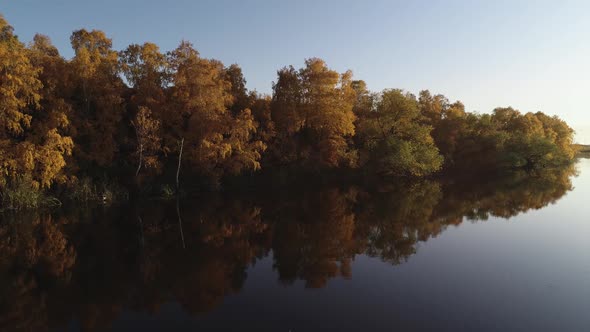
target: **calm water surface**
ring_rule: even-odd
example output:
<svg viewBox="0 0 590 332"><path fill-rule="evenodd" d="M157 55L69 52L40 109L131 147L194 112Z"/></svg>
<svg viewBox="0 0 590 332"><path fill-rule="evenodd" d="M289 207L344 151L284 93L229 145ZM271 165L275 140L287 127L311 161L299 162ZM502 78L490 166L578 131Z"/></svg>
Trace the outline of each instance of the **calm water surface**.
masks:
<svg viewBox="0 0 590 332"><path fill-rule="evenodd" d="M165 331L230 330L311 331L320 330L395 331L590 331L590 159L583 159L572 169L457 182L398 183L371 190L359 188L329 188L256 194L207 197L187 202L149 202L135 206L71 208L49 213L3 216L0 225L0 331Z"/></svg>

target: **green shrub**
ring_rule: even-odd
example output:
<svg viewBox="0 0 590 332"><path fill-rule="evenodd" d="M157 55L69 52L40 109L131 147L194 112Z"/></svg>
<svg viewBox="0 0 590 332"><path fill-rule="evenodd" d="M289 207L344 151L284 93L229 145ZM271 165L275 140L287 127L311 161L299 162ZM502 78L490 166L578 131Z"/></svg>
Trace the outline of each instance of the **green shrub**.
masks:
<svg viewBox="0 0 590 332"><path fill-rule="evenodd" d="M108 202L123 201L129 199L129 194L127 190L123 187L118 184L113 182L106 181L99 184L97 188L100 188L99 197L100 200Z"/></svg>
<svg viewBox="0 0 590 332"><path fill-rule="evenodd" d="M15 210L30 209L44 207L58 206L62 204L57 198L46 195L42 190L35 186L31 180L26 178L21 178L14 181L4 188L0 189L0 210Z"/></svg>
<svg viewBox="0 0 590 332"><path fill-rule="evenodd" d="M127 200L129 197L128 191L124 188L116 183L106 180L97 183L86 177L79 180L69 187L67 196L70 200L82 202L98 201L109 202Z"/></svg>
<svg viewBox="0 0 590 332"><path fill-rule="evenodd" d="M167 184L163 184L161 188L161 197L164 199L171 199L175 197L176 193L176 192L173 187Z"/></svg>
<svg viewBox="0 0 590 332"><path fill-rule="evenodd" d="M82 178L77 181L72 185L68 188L67 197L72 200L77 201L81 201L83 202L96 200L98 199L96 187L90 178Z"/></svg>

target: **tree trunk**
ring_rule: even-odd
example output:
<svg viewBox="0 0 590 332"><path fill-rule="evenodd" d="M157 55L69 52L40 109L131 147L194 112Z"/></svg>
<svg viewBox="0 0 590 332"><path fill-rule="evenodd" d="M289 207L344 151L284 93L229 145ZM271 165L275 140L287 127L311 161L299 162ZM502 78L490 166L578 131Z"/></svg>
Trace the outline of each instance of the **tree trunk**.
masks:
<svg viewBox="0 0 590 332"><path fill-rule="evenodd" d="M185 247L185 243L183 231L182 221L180 213L179 200L179 199L177 196L176 203L176 208L179 225L180 232L182 243L183 250Z"/></svg>
<svg viewBox="0 0 590 332"><path fill-rule="evenodd" d="M140 227L140 239L142 247L143 247L145 243L144 239L143 226L143 222L141 217L139 216L138 215L138 219Z"/></svg>
<svg viewBox="0 0 590 332"><path fill-rule="evenodd" d="M180 142L180 148L178 162L176 177L176 185L177 193L178 195L179 187L179 176L181 165L182 154L183 150L184 138L182 138Z"/></svg>
<svg viewBox="0 0 590 332"><path fill-rule="evenodd" d="M139 161L138 168L137 168L135 176L137 177L139 173L142 166L143 152L143 146L144 145L140 144L139 149Z"/></svg>
<svg viewBox="0 0 590 332"><path fill-rule="evenodd" d="M83 79L83 92L86 109L87 116L90 110L90 105L88 97L87 88L87 80L85 79Z"/></svg>

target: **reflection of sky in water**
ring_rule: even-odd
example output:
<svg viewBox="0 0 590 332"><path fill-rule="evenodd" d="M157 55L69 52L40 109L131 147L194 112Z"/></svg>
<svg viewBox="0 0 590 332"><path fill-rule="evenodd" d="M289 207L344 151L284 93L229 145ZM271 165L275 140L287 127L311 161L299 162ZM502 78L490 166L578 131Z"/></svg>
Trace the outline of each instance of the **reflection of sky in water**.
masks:
<svg viewBox="0 0 590 332"><path fill-rule="evenodd" d="M590 317L587 311L590 306L590 229L587 206L590 195L590 158L579 161L580 176L573 180L575 190L563 197L555 204L507 219L493 218L485 222L464 222L458 226L451 226L439 236L420 244L416 254L410 257L407 263L395 266L362 255L356 256L352 269L352 280L332 279L321 289L304 289L304 281L296 281L293 285L285 286L278 282L272 266L272 253L247 271L248 277L241 293L225 297L223 304L201 318L190 318L178 304L169 304L162 307L157 317L134 313L126 313L113 324L116 331L140 326L165 329L174 328L189 330L197 327L224 328L240 326L252 329L270 328L275 331L305 331L330 328L359 330L430 329L439 331L508 330L564 330L581 331L590 325Z"/></svg>

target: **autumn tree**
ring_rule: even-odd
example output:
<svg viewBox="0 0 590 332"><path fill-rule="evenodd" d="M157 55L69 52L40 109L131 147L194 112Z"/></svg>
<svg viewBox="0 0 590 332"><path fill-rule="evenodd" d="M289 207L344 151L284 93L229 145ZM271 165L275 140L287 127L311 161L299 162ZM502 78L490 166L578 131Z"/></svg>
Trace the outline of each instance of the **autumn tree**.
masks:
<svg viewBox="0 0 590 332"><path fill-rule="evenodd" d="M135 129L137 142L136 145L136 152L138 160L138 165L135 173L137 177L143 165L148 168L159 168L158 153L160 151L161 141L159 133L160 122L156 119L153 118L151 110L141 105L132 123L132 124Z"/></svg>
<svg viewBox="0 0 590 332"><path fill-rule="evenodd" d="M72 83L75 85L73 98L74 110L72 117L73 135L76 141L75 156L79 163L87 169L93 166L107 167L113 162L119 146L118 132L120 134L122 114L124 110L122 94L123 84L119 76L119 65L117 52L112 49L112 42L102 31L81 29L73 32L70 39L75 55L71 61L71 69L75 76Z"/></svg>
<svg viewBox="0 0 590 332"><path fill-rule="evenodd" d="M301 86L297 71L292 66L279 69L277 82L273 84L273 93L271 105L271 116L276 128L276 137L270 148L270 152L273 162L280 164L287 164L299 161L300 141L300 132L303 128L300 111L302 100Z"/></svg>
<svg viewBox="0 0 590 332"><path fill-rule="evenodd" d="M57 97L59 85L59 77L56 72L63 68L63 61L47 38L37 35L30 49L26 48L13 33L12 27L0 16L0 128L0 188L17 180L25 179L31 182L33 189L49 187L53 182L64 180L62 170L65 165L65 157L71 153L73 144L71 139L63 135L62 130L68 126L67 105Z"/></svg>
<svg viewBox="0 0 590 332"><path fill-rule="evenodd" d="M194 172L216 179L226 172L236 174L248 170L259 170L261 154L266 147L262 142L250 140L256 131L256 125L249 109L242 110L234 116L229 109L233 100L231 93L231 83L227 80L223 66L220 62L201 58L189 42L182 42L179 47L168 55L172 73L171 80L172 86L170 91L171 97L166 116L166 131L169 136L167 149L171 151L175 150L174 142L184 142L186 159Z"/></svg>
<svg viewBox="0 0 590 332"><path fill-rule="evenodd" d="M135 133L134 157L139 159L136 171L136 176L144 165L155 170L160 169L161 159L160 153L163 133L161 127L167 104L166 89L169 79L167 57L159 51L158 46L152 43L146 43L142 45L132 44L119 54L121 70L130 86L127 98L127 115Z"/></svg>
<svg viewBox="0 0 590 332"><path fill-rule="evenodd" d="M419 93L418 103L421 115L423 116L423 121L432 127L436 127L439 121L444 118L445 112L449 105L448 99L444 96L439 94L433 96L429 90L424 90Z"/></svg>
<svg viewBox="0 0 590 332"><path fill-rule="evenodd" d="M573 158L572 142L573 130L558 118L551 118L540 112L535 114L531 113L522 114L517 110L509 108L496 108L493 112L491 119L501 133L505 140L500 152L503 161L510 167L521 167L530 168L542 166L561 164Z"/></svg>
<svg viewBox="0 0 590 332"><path fill-rule="evenodd" d="M231 84L230 92L232 99L230 110L235 117L241 112L249 108L258 128L254 134L255 140L259 140L263 142L268 142L275 136L274 124L271 118L271 111L270 104L272 98L266 95L260 94L255 91L249 91L246 86L246 80L242 72L242 68L235 63L224 69L226 80Z"/></svg>
<svg viewBox="0 0 590 332"><path fill-rule="evenodd" d="M28 57L24 46L13 33L13 28L0 16L0 122L1 129L0 134L0 164L2 177L0 180L2 185L6 185L8 181L15 178L18 174L18 170L33 163L31 151L17 143L19 139L30 126L32 119L31 113L38 107L40 98L39 91L42 85L38 78L39 70L32 65Z"/></svg>
<svg viewBox="0 0 590 332"><path fill-rule="evenodd" d="M465 120L466 114L464 105L459 101L458 101L449 105L444 109L442 118L438 119L431 133L436 145L443 156L447 165L451 165L455 163L454 154L458 144L458 141L465 130Z"/></svg>
<svg viewBox="0 0 590 332"><path fill-rule="evenodd" d="M379 175L392 176L422 176L430 174L440 169L443 161L430 135L431 127L423 124L416 98L412 95L401 90L384 90L378 98L375 108L359 121L359 139L362 143L365 165Z"/></svg>
<svg viewBox="0 0 590 332"><path fill-rule="evenodd" d="M455 169L466 169L483 171L505 168L534 168L567 164L573 159L572 143L573 139L573 130L564 122L556 117L550 117L541 112L524 114L510 107L497 108L490 114L465 113L461 103L449 109L449 113L434 130L433 135L445 156L448 167Z"/></svg>
<svg viewBox="0 0 590 332"><path fill-rule="evenodd" d="M47 187L54 181L61 183L68 177L64 172L75 144L69 135L70 122L69 118L73 109L68 99L68 85L70 77L67 68L67 61L63 59L48 37L37 34L29 48L30 56L32 63L41 70L39 78L44 86L41 90L40 111L33 117L29 140L35 144L37 162L36 166L37 178L41 179L42 186Z"/></svg>
<svg viewBox="0 0 590 332"><path fill-rule="evenodd" d="M357 158L356 151L351 148L350 139L355 133L353 108L355 101L355 93L352 87L351 72L340 74L328 68L324 61L316 58L306 60L305 67L297 71L292 67L283 68L278 73L277 82L273 84L272 117L276 125L277 138L273 146L273 153L278 163L290 163L294 162L309 168L347 166L355 166Z"/></svg>
<svg viewBox="0 0 590 332"><path fill-rule="evenodd" d="M38 105L40 98L39 91L42 85L38 78L39 69L34 67L27 56L26 50L24 46L13 33L13 28L2 17L0 20L0 39L1 45L0 52L2 64L2 89L1 112L0 123L3 128L3 136L12 135L16 136L24 133L25 129L29 127L31 122L32 117L30 114Z"/></svg>
<svg viewBox="0 0 590 332"><path fill-rule="evenodd" d="M258 125L256 133L254 134L254 138L263 142L266 144L272 141L276 135L276 129L274 121L272 120L271 109L272 97L268 95L263 95L254 91L249 93L250 104L249 107L255 120Z"/></svg>
<svg viewBox="0 0 590 332"><path fill-rule="evenodd" d="M169 80L168 63L165 54L160 52L158 46L152 43L144 43L143 45L133 44L129 46L123 51L119 53L121 70L131 88L130 96L128 98L128 108L132 108L130 113L135 114L141 106L150 108L159 119L161 117L166 103L166 90Z"/></svg>
<svg viewBox="0 0 590 332"><path fill-rule="evenodd" d="M375 94L370 92L367 87L366 81L361 80L352 81L351 86L355 93L355 103L353 109L354 114L356 115L357 121L361 118L366 117L374 108Z"/></svg>
<svg viewBox="0 0 590 332"><path fill-rule="evenodd" d="M535 117L542 123L544 135L556 145L558 153L553 158L555 163L567 163L574 159L575 152L573 146L574 139L573 139L575 132L565 121L556 116L549 116L541 112L535 113Z"/></svg>
<svg viewBox="0 0 590 332"><path fill-rule="evenodd" d="M251 99L249 95L246 86L246 80L243 75L241 67L236 64L233 64L228 67L224 69L225 80L229 82L230 86L230 93L233 99L231 103L230 109L233 114L237 114L246 108L250 108L251 104Z"/></svg>
<svg viewBox="0 0 590 332"><path fill-rule="evenodd" d="M306 60L306 67L301 69L299 73L301 79L303 103L302 107L303 123L304 130L310 132L313 141L311 154L313 155L310 161L317 162L322 166L332 167L337 166L353 166L356 162L357 156L355 151L350 147L349 140L355 133L354 121L355 117L352 111L355 95L351 85L352 72L348 71L340 75L336 71L330 70L322 60L315 58Z"/></svg>

